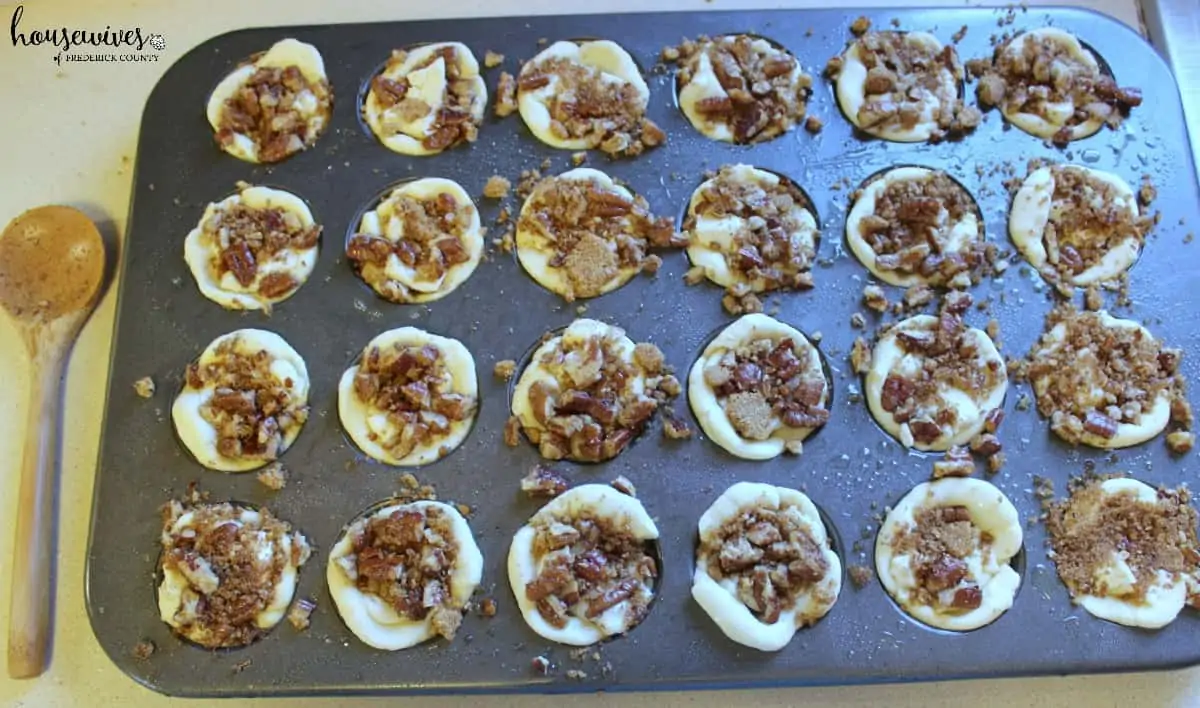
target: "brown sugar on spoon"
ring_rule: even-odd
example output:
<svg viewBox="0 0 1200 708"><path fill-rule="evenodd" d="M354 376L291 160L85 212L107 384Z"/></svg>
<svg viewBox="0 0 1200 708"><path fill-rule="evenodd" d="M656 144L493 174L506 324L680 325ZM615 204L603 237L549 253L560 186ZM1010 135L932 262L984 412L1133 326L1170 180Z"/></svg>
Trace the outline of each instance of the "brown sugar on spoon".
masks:
<svg viewBox="0 0 1200 708"><path fill-rule="evenodd" d="M94 305L102 285L106 259L104 244L94 224L80 211L66 206L47 206L29 210L12 221L0 236L0 306L11 315L31 360L30 401L22 460L10 602L8 669L12 678L32 678L45 670L51 632L51 571L55 556L53 537L59 421L63 376L70 348Z"/></svg>

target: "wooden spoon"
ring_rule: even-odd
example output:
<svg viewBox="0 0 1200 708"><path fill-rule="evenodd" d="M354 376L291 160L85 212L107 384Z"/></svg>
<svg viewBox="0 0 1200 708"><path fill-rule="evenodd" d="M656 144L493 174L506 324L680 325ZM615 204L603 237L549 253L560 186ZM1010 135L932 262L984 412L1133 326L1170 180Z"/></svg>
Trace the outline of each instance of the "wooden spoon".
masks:
<svg viewBox="0 0 1200 708"><path fill-rule="evenodd" d="M102 285L106 257L103 242L95 225L82 212L66 206L45 206L29 210L12 221L0 235L0 306L13 317L30 357L32 382L21 474L11 592L7 665L11 678L33 678L43 673L48 662L54 556L55 505L59 448L58 433L65 364L77 334L93 308Z"/></svg>

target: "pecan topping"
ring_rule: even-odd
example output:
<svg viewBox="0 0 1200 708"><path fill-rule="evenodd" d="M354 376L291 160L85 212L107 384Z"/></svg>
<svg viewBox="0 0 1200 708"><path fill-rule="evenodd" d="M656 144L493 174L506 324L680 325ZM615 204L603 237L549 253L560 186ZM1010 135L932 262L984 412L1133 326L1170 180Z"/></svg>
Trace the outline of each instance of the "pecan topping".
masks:
<svg viewBox="0 0 1200 708"><path fill-rule="evenodd" d="M432 446L439 439L450 433L455 425L472 419L476 408L476 400L455 390L455 382L443 352L433 344L411 345L396 343L388 347L370 346L364 354L354 378L354 391L359 400L371 408L383 412L393 427L392 435L385 437L373 431L367 436L395 459L402 460L418 449Z"/></svg>
<svg viewBox="0 0 1200 708"><path fill-rule="evenodd" d="M264 269L283 251L305 251L316 248L322 230L320 224L305 225L296 213L277 207L252 207L238 201L228 205L214 205L212 212L200 225L201 233L213 246L216 252L210 264L218 280L227 273L232 274L241 288L252 289L267 300L277 300L293 292L299 285L289 273Z"/></svg>
<svg viewBox="0 0 1200 708"><path fill-rule="evenodd" d="M469 201L461 202L448 192L439 192L435 197L419 198L407 194L404 185L393 191L375 209L376 219L372 222L365 218L359 229L373 229L354 235L347 244L346 255L356 273L382 297L390 301L403 303L429 299L431 285L440 286L447 273L456 267L471 263L478 249L473 242L479 238L473 230L477 222L475 206ZM400 270L410 272L408 284L390 276L394 266L390 265L393 255L400 262ZM423 288L409 287L416 281L422 282Z"/></svg>
<svg viewBox="0 0 1200 708"><path fill-rule="evenodd" d="M1103 313L1079 312L1069 305L1061 305L1047 317L1047 331L1030 354L1022 374L1033 384L1039 412L1051 419L1051 429L1068 443L1088 442L1089 435L1107 440L1114 437L1120 424L1137 425L1162 397L1177 398L1182 390L1182 382L1171 356L1164 358L1159 355L1167 349L1142 327L1106 325Z"/></svg>
<svg viewBox="0 0 1200 708"><path fill-rule="evenodd" d="M702 535L699 556L708 560L707 571L714 580L721 581L731 577L737 584L736 597L762 622L770 624L778 620L782 612L795 608L799 599L813 591L815 585L823 580L830 567L824 549L817 543L800 511L791 505L780 509L757 507L744 509L714 532Z"/></svg>
<svg viewBox="0 0 1200 708"><path fill-rule="evenodd" d="M216 445L219 455L231 459L273 461L285 450L290 440L307 419L309 411L305 397L295 392L295 382L290 379L280 380L272 371L273 356L266 350L249 351L242 337L236 336L223 340L206 363L192 363L187 370L187 387L191 389L213 388L213 394L199 409L200 416L213 427L217 436Z"/></svg>
<svg viewBox="0 0 1200 708"><path fill-rule="evenodd" d="M640 196L631 197L589 179L550 177L538 183L522 210L518 225L518 248L546 249L552 251L548 265L565 276L566 293L562 293L567 300L597 296L631 277L643 268L651 248L679 247L685 244L683 237L676 233L671 219L650 214L646 201Z"/></svg>
<svg viewBox="0 0 1200 708"><path fill-rule="evenodd" d="M1051 197L1050 216L1042 235L1047 260L1041 268L1042 274L1066 296L1073 296L1076 277L1099 264L1111 251L1130 239L1135 240L1137 249L1142 246L1153 222L1150 216L1140 215L1131 197L1088 170L1069 165L1054 165L1049 168L1054 187Z"/></svg>
<svg viewBox="0 0 1200 708"><path fill-rule="evenodd" d="M445 510L436 505L418 506L408 505L395 510L385 516L374 516L357 522L346 532L352 540L352 552L335 560L361 592L376 596L403 617L418 621L430 618L435 633L451 641L461 623L465 598L453 598L452 578L458 559L459 548L452 520Z"/></svg>
<svg viewBox="0 0 1200 708"><path fill-rule="evenodd" d="M693 198L683 227L694 249L704 243L699 227L703 219L718 220L736 219L739 227L726 251L720 252L730 270L737 276L738 282L729 286L729 294L739 298L747 293L737 291L747 285L751 291L760 292L784 289L805 290L814 287L811 270L815 255L817 232L808 197L788 179L774 176L761 177L757 170L740 165L722 167L714 177L704 183Z"/></svg>
<svg viewBox="0 0 1200 708"><path fill-rule="evenodd" d="M788 131L804 119L811 90L811 77L799 70L797 59L786 50L765 40L747 35L727 35L711 38L701 37L695 42L686 40L668 54L680 67L677 79L681 98L687 99L689 88L700 69L701 56L706 56L723 93L699 98L694 105L696 116L688 115L694 125L702 122L712 126L724 126L733 142L743 144L770 140Z"/></svg>
<svg viewBox="0 0 1200 708"><path fill-rule="evenodd" d="M748 440L765 440L782 428L803 431L823 426L830 414L825 407L827 383L821 370L811 366L812 345L785 337L777 340L763 338L743 343L707 365L703 373L705 380L719 400L723 400L726 415L739 434Z"/></svg>
<svg viewBox="0 0 1200 708"><path fill-rule="evenodd" d="M477 74L463 74L463 68L467 65L459 55L459 48L453 44L443 44L423 59L408 67L403 67L409 56L405 51L394 51L380 74L372 78L370 96L382 111L377 120L379 137L386 138L399 134L411 134L415 122L430 114L433 110L423 99L408 95L411 86L407 78L409 74L426 69L439 61L443 62L445 73L445 84L442 90L441 105L430 123L420 126L423 134L411 137L419 137L423 148L430 151L441 151L464 142L472 142L476 140L482 112L481 80Z"/></svg>
<svg viewBox="0 0 1200 708"><path fill-rule="evenodd" d="M310 550L307 540L286 523L275 518L265 508L254 512L229 504L199 504L188 507L174 500L163 508L162 569L184 583L172 622L177 632L208 648L243 646L268 632L271 627L260 627L258 619L272 606L285 569L299 567L307 560ZM186 513L191 517L182 524L177 524ZM285 542L291 549L290 553L282 552Z"/></svg>
<svg viewBox="0 0 1200 708"><path fill-rule="evenodd" d="M585 141L588 148L598 148L611 155L639 155L647 148L660 144L666 137L655 124L645 117L646 101L636 85L599 69L567 58L553 57L525 63L516 81L518 95L543 89L555 81L553 93L544 98L550 118L550 130L560 140Z"/></svg>
<svg viewBox="0 0 1200 708"><path fill-rule="evenodd" d="M572 615L591 620L625 602L623 628L628 629L639 623L648 612L658 571L650 544L639 540L607 518L583 514L575 517L533 521L535 536L533 542L534 557L540 561L540 572L525 588L526 597L535 602L539 614L554 627L563 628Z"/></svg>
<svg viewBox="0 0 1200 708"><path fill-rule="evenodd" d="M959 506L921 508L915 516L916 524L899 532L892 543L896 555L909 554L917 583L913 596L915 602L935 608L944 613L953 614L971 610L981 606L982 594L977 579L973 576L965 559L977 552L986 556L992 538L975 525L967 508Z"/></svg>
<svg viewBox="0 0 1200 708"><path fill-rule="evenodd" d="M886 186L875 200L874 210L860 221L859 234L876 257L876 267L886 273L880 277L895 275L888 281L904 285L915 275L926 284L968 288L978 278L985 261L985 244L977 231L974 239L961 243L954 227L971 215L981 222L975 202L964 188L942 171L930 171L919 177L899 179L878 178L888 180Z"/></svg>
<svg viewBox="0 0 1200 708"><path fill-rule="evenodd" d="M1051 504L1046 522L1058 574L1074 598L1083 595L1109 596L1136 603L1145 602L1147 592L1158 584L1161 571L1181 581L1186 577L1190 582L1200 570L1200 543L1197 538L1197 515L1186 488L1158 489L1155 501L1147 502L1130 492L1114 493L1104 490L1105 478L1086 476L1069 482L1069 497ZM1133 574L1133 581L1125 587L1112 587L1105 570L1113 564L1119 557ZM1188 599L1195 606L1197 597Z"/></svg>
<svg viewBox="0 0 1200 708"><path fill-rule="evenodd" d="M284 68L272 67L258 67L232 97L226 99L220 113L216 138L219 144L226 147L234 143L237 135L245 136L254 143L258 161L266 163L277 162L314 144L326 125L332 108L332 93L328 82L323 79L318 82L309 81L295 65Z"/></svg>
<svg viewBox="0 0 1200 708"><path fill-rule="evenodd" d="M623 331L607 327L601 332L591 320L578 320L557 339L554 347L537 356L522 378L548 374L554 378L540 378L529 385L527 400L531 419L521 419L523 429L545 458L553 460L567 458L578 461L602 461L616 456L644 429L658 408L659 403L680 392L674 377L662 373L662 354L651 344L639 344L629 349ZM643 391L637 392L639 380Z"/></svg>
<svg viewBox="0 0 1200 708"><path fill-rule="evenodd" d="M922 365L902 370L897 362L884 378L879 391L880 406L901 428L900 439L907 444L905 430L914 443L930 446L960 427L961 422L955 408L945 401L945 390L962 391L982 404L1000 388L1006 386L1007 373L1002 360L984 354L980 346L983 333L966 327L961 315L971 300L965 294L958 298L947 297L938 317L922 316L904 321L886 335L904 352L921 360Z"/></svg>
<svg viewBox="0 0 1200 708"><path fill-rule="evenodd" d="M561 474L549 467L537 463L521 481L521 490L531 497L555 497L566 492L569 486L568 482Z"/></svg>
<svg viewBox="0 0 1200 708"><path fill-rule="evenodd" d="M932 121L929 138L933 143L946 138L956 138L976 129L982 117L978 109L965 104L957 94L964 75L964 70L953 47L941 45L924 34L892 31L880 31L865 33L850 46L867 70L864 86L865 99L854 118L857 126L870 133L887 137L890 133L911 131L924 121Z"/></svg>
<svg viewBox="0 0 1200 708"><path fill-rule="evenodd" d="M991 60L979 59L968 62L968 70L980 79L977 94L981 107L999 106L1006 114L1025 113L1040 117L1062 128L1052 137L1056 144L1065 145L1075 138L1074 128L1092 121L1102 121L1115 129L1132 108L1142 104L1140 89L1117 86L1112 76L1102 72L1097 63L1083 61L1074 55L1068 43L1059 38L1039 32L1022 33L998 45ZM1071 103L1074 109L1064 122L1055 104Z"/></svg>

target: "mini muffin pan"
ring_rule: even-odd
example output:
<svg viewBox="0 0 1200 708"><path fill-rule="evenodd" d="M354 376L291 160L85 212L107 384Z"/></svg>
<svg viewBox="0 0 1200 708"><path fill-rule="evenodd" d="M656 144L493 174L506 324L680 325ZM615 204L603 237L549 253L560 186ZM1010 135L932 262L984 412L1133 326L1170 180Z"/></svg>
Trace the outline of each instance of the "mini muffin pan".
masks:
<svg viewBox="0 0 1200 708"><path fill-rule="evenodd" d="M148 98L141 131L87 561L87 607L98 642L124 672L157 692L191 696L371 693L561 691L801 685L1167 668L1200 663L1199 616L1190 609L1163 631L1146 632L1102 622L1073 607L1046 554L1044 529L1031 521L1016 566L1024 577L1013 607L990 626L960 634L931 630L900 613L875 578L859 590L848 580L832 612L777 653L764 654L729 641L689 596L699 516L720 493L739 480L800 488L821 508L844 566L874 566L870 553L882 511L930 474L933 457L908 453L873 423L847 359L868 273L843 246L850 190L881 169L905 163L945 169L973 193L984 215L987 237L1007 250L1005 178L1024 174L1028 158L1067 159L1121 174L1133 184L1149 173L1159 191L1152 208L1163 215L1129 276L1133 305L1114 311L1147 323L1152 332L1186 351L1184 374L1197 380L1200 339L1197 248L1186 235L1200 225L1200 203L1176 86L1164 62L1132 30L1087 10L948 10L866 11L876 28L929 29L945 43L963 26L962 60L991 55L989 36L1052 24L1071 30L1111 62L1120 83L1142 86L1146 101L1118 131L1106 129L1061 151L1004 124L996 111L965 140L934 145L889 143L854 135L820 71L849 39L854 10L691 13L453 20L244 30L217 37L192 50L167 71ZM615 293L568 305L523 274L514 255L495 250L450 296L426 306L398 306L378 298L354 275L340 247L362 210L391 184L425 175L456 179L476 198L490 174L516 177L550 159L550 174L570 169L570 153L541 145L515 115L499 121L489 111L476 143L422 159L392 154L363 127L356 98L392 49L429 41L462 40L482 62L486 49L502 53L511 74L548 39L600 36L618 41L641 63L652 91L648 115L668 133L667 143L634 159L611 160L594 150L587 163L627 181L658 214L681 214L704 171L740 161L787 175L810 196L821 219L815 290L766 296L767 309L817 341L832 373L832 419L804 445L804 455L757 462L736 459L702 436L683 442L663 440L660 420L616 459L599 465L556 464L574 484L628 477L661 531L662 576L654 608L640 626L581 655L543 641L524 623L508 588L505 563L510 539L539 506L519 491L519 481L539 458L533 446L504 447L509 384L492 378L494 361L521 358L544 332L565 326L586 305L586 316L620 324L634 340L658 343L682 379L710 336L730 321L715 285L685 286L686 256L668 251L658 277L639 276ZM496 617L470 612L454 642L434 641L397 654L373 650L357 640L339 619L324 583L326 557L345 523L401 489L401 471L366 460L341 432L335 391L340 375L367 342L383 331L408 324L461 340L477 360L482 405L471 436L448 457L415 472L444 499L466 504L486 563L479 596L497 600ZM158 617L154 591L162 502L183 496L193 481L217 499L264 505L308 535L316 550L300 577L297 596L318 602L310 629L298 632L285 622L249 648L210 652L178 640ZM213 338L243 326L276 330L304 356L311 376L311 418L282 462L292 473L286 489L271 493L250 474L205 471L176 442L168 412L186 366ZM307 200L325 231L319 261L309 281L269 316L229 312L200 296L183 261L183 240L208 202L228 194L238 180L284 188ZM673 69L656 67L660 49L686 38L732 32L758 33L788 47L815 79L809 111L825 123L818 136L799 128L769 142L740 147L708 140L695 131L675 106ZM315 44L324 56L336 99L330 127L313 148L272 167L247 164L219 151L202 111L209 91L237 62L287 36ZM1089 463L1100 471L1125 470L1152 484L1177 485L1191 478L1196 455L1172 459L1161 438L1118 453L1063 446L1035 410L1018 409L1028 386L1013 385L1000 434L1009 463L992 479L1030 521L1040 512L1031 490L1035 474L1054 480L1058 492ZM1020 357L1035 340L1056 297L1017 258L1008 271L971 289L977 301L991 299L989 312L969 311L968 324L999 320L1004 354ZM152 400L138 398L130 385L148 375L159 385ZM485 225L498 214L496 201L477 199ZM146 639L158 648L148 659L134 658L134 647ZM546 676L530 667L539 654L555 666ZM696 428L683 395L675 408ZM484 72L492 96L500 68ZM867 312L868 336L880 319ZM893 302L903 290L884 287Z"/></svg>

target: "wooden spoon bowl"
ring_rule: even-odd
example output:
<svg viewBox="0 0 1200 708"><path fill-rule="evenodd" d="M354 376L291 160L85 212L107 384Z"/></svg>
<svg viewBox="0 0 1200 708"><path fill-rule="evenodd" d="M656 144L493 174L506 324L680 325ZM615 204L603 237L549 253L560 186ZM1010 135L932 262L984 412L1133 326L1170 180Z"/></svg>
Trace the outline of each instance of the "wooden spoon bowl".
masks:
<svg viewBox="0 0 1200 708"><path fill-rule="evenodd" d="M39 676L47 665L51 626L52 571L54 562L54 516L59 447L57 438L65 363L79 331L93 309L103 282L106 257L103 241L95 225L80 211L63 205L34 208L15 218L0 235L0 307L12 316L31 359L31 392L22 462L14 559L11 582L8 672L13 679Z"/></svg>

